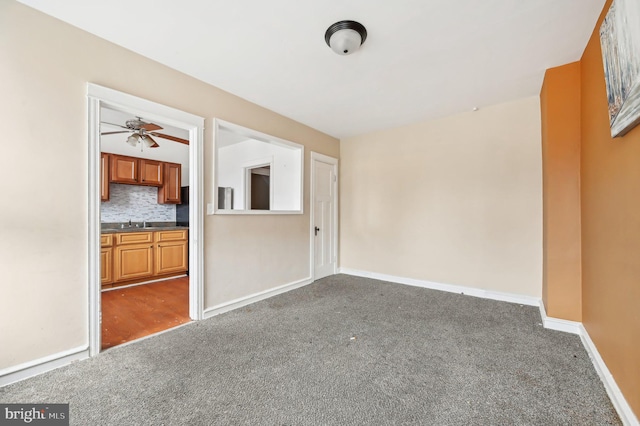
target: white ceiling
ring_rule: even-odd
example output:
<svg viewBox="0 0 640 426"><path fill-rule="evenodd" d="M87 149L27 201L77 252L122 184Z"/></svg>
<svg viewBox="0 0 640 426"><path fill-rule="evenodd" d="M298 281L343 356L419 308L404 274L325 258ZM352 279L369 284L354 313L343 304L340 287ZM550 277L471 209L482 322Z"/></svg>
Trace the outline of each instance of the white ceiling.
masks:
<svg viewBox="0 0 640 426"><path fill-rule="evenodd" d="M184 0L180 1L126 0L18 0L23 3L185 73L336 137L345 137L433 118L538 94L545 69L579 60L606 0L396 0L392 1L350 0L301 1L297 0ZM332 23L346 19L359 21L367 28L368 37L361 50L349 56L338 56L324 42L324 32Z"/></svg>

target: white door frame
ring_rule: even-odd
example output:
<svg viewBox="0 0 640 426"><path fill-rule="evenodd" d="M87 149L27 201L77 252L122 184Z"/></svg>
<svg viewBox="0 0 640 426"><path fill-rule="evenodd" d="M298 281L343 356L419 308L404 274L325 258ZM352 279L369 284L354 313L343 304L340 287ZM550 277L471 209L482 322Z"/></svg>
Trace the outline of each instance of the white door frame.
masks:
<svg viewBox="0 0 640 426"><path fill-rule="evenodd" d="M336 255L336 261L334 267L333 274L337 274L337 265L339 257L338 247L339 223L338 208L339 196L338 189L339 176L338 171L339 159L312 151L310 160L311 164L310 186L310 268L312 281L315 281L315 235L314 231L315 223L314 217L315 213L315 164L316 160L333 165L334 169L334 174L336 178L334 182L334 207L332 212L335 226L332 238L333 251Z"/></svg>
<svg viewBox="0 0 640 426"><path fill-rule="evenodd" d="M251 210L251 170L257 168L269 166L270 168L270 177L269 188L270 192L269 196L270 206L270 211L274 203L273 178L273 173L274 169L273 164L273 156L253 160L244 164L243 184L242 187L244 190L244 210Z"/></svg>
<svg viewBox="0 0 640 426"><path fill-rule="evenodd" d="M199 320L203 318L203 213L202 207L204 198L203 186L203 156L204 118L179 110L92 83L87 83L88 111L88 152L89 156L88 179L88 241L89 307L88 311L89 355L94 356L100 352L101 342L101 287L100 264L100 153L100 110L103 105L189 131L190 188L189 271L189 313L192 320Z"/></svg>

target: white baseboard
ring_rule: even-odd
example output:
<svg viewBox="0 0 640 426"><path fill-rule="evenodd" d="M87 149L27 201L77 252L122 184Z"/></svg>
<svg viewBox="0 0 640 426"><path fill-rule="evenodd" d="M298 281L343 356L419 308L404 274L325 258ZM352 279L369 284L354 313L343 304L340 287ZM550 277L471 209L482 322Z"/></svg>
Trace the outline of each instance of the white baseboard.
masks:
<svg viewBox="0 0 640 426"><path fill-rule="evenodd" d="M339 273L356 276L369 278L402 284L448 292L462 294L482 298L508 302L531 306L540 306L540 298L531 296L508 293L457 285L445 284L428 281L377 273L340 267Z"/></svg>
<svg viewBox="0 0 640 426"><path fill-rule="evenodd" d="M205 309L203 319L206 319L236 309L274 296L283 293L299 288L312 283L313 279L310 277L305 279L287 284L237 299L227 302Z"/></svg>
<svg viewBox="0 0 640 426"><path fill-rule="evenodd" d="M83 346L54 354L25 363L16 366L10 367L0 370L0 387L26 379L46 372L69 364L75 361L81 360L89 358L89 347Z"/></svg>
<svg viewBox="0 0 640 426"><path fill-rule="evenodd" d="M579 335L584 346L604 386L609 397L624 425L631 426L640 426L638 421L610 372L583 324L579 322L560 319L547 316L544 305L541 300L540 305L540 312L544 327L550 329L569 333Z"/></svg>
<svg viewBox="0 0 640 426"><path fill-rule="evenodd" d="M579 323L580 335L582 342L592 361L597 372L600 377L611 400L617 412L625 426L639 426L640 424L633 411L623 395L601 356L600 355L594 343L591 339L583 324Z"/></svg>
<svg viewBox="0 0 640 426"><path fill-rule="evenodd" d="M541 299L539 306L540 308L540 313L542 321L544 328L559 331L565 332L578 335L581 335L583 327L582 328L582 323L574 321L567 320L550 317L547 316L544 304Z"/></svg>

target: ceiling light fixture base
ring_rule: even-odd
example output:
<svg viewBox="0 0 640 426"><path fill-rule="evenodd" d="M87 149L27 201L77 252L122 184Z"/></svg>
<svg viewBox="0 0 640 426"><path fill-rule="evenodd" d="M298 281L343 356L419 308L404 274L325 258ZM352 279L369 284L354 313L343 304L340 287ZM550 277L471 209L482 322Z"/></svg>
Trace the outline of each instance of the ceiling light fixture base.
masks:
<svg viewBox="0 0 640 426"><path fill-rule="evenodd" d="M330 48L336 53L340 55L348 55L357 51L367 38L367 32L365 27L358 22L350 20L344 20L335 23L329 27L325 33L325 41Z"/></svg>

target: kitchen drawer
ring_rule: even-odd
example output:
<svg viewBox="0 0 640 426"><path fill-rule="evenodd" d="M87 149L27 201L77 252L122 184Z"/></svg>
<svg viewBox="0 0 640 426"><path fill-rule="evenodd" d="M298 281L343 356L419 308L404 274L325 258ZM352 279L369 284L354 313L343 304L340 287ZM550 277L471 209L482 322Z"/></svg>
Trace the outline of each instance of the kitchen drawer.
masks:
<svg viewBox="0 0 640 426"><path fill-rule="evenodd" d="M100 240L101 244L101 247L111 247L113 244L113 235L111 234L102 234Z"/></svg>
<svg viewBox="0 0 640 426"><path fill-rule="evenodd" d="M181 240L187 240L187 230L168 230L166 231L156 231L156 242L174 241Z"/></svg>
<svg viewBox="0 0 640 426"><path fill-rule="evenodd" d="M119 245L129 244L148 243L153 243L153 232L131 232L129 233L120 233L116 234L116 244Z"/></svg>

